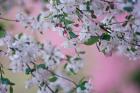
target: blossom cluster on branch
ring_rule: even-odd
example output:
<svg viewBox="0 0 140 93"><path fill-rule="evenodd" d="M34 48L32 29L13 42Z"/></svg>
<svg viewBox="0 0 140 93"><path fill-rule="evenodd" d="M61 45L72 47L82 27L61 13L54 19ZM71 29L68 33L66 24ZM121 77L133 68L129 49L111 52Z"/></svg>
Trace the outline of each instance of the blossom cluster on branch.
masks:
<svg viewBox="0 0 140 93"><path fill-rule="evenodd" d="M139 45L140 47L139 40L139 14L138 9L139 5L140 5L138 0L43 0L43 10L35 17L29 15L23 11L21 10L17 15L17 21L19 21L25 28L29 28L31 30L35 31L39 31L43 34L43 29L50 29L57 32L62 36L66 38L67 40L64 44L68 46L76 46L76 47L80 44L91 45L96 43L97 47L98 48L100 52L102 52L107 55L111 55L113 53L111 52L116 52L116 51L124 55L129 57L129 59L133 59L134 60L139 59ZM120 21L119 19L119 15L125 15ZM79 29L79 31L75 31L75 27Z"/></svg>
<svg viewBox="0 0 140 93"><path fill-rule="evenodd" d="M26 35L23 33L18 34L14 36L10 35L3 27L0 27L0 46L6 45L8 51L1 50L1 54L8 56L10 63L10 70L15 73L16 72L22 72L33 77L27 81L26 87L29 88L35 85L38 86L38 93L62 93L60 92L69 93L92 93L91 88L92 89L90 80L85 80L85 78L81 79L78 83L70 79L69 75L75 75L83 68L84 64L83 56L84 52L78 50L79 45L83 44L88 46L92 45L96 45L99 51L109 56L113 54L111 53L117 52L126 56L130 59L135 60L140 59L140 32L139 30L140 24L139 20L140 16L139 10L140 2L139 0L40 0L42 7L42 11L36 16L32 16L29 12L25 11L24 7L20 7L19 11L17 12L15 20L5 18L0 15L0 19L8 21L14 21L23 25L26 29L34 32L39 31L41 35L47 30L51 30L59 33L62 37L66 39L63 44L65 48L73 48L76 50L76 54L71 56L72 55L67 55L63 54L60 49L53 45L51 42L41 43L30 36ZM57 71L61 65L63 65L64 71ZM120 15L124 16L120 20ZM75 30L78 29L78 31ZM3 90L3 84L2 87Z"/></svg>

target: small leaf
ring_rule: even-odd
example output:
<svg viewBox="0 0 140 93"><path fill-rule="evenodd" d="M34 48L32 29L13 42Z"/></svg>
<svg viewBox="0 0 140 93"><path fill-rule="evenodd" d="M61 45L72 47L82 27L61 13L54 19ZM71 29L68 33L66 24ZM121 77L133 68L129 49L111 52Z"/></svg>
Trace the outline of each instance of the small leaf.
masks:
<svg viewBox="0 0 140 93"><path fill-rule="evenodd" d="M134 4L138 3L138 0L128 0L129 3Z"/></svg>
<svg viewBox="0 0 140 93"><path fill-rule="evenodd" d="M64 65L64 68L65 70L68 64L67 63Z"/></svg>
<svg viewBox="0 0 140 93"><path fill-rule="evenodd" d="M57 79L57 77L55 76L51 76L49 79L50 82L55 82Z"/></svg>
<svg viewBox="0 0 140 93"><path fill-rule="evenodd" d="M18 34L18 39L20 39L23 35L23 33L19 33L21 34Z"/></svg>
<svg viewBox="0 0 140 93"><path fill-rule="evenodd" d="M0 31L0 38L1 38L5 37L6 33L5 31Z"/></svg>
<svg viewBox="0 0 140 93"><path fill-rule="evenodd" d="M134 8L131 6L125 6L123 9L128 12L132 12Z"/></svg>
<svg viewBox="0 0 140 93"><path fill-rule="evenodd" d="M86 45L92 45L98 42L99 41L99 37L97 36L92 36L92 37L88 39L88 40L83 43Z"/></svg>
<svg viewBox="0 0 140 93"><path fill-rule="evenodd" d="M28 74L26 75L30 74L31 70L30 68L27 68L25 72L25 74Z"/></svg>
<svg viewBox="0 0 140 93"><path fill-rule="evenodd" d="M134 52L138 51L137 50L136 48L132 47L131 46L131 51Z"/></svg>
<svg viewBox="0 0 140 93"><path fill-rule="evenodd" d="M88 82L86 81L81 81L78 86L79 88L80 86L81 90L85 90L86 89L85 84Z"/></svg>
<svg viewBox="0 0 140 93"><path fill-rule="evenodd" d="M76 75L75 71L71 68L70 67L70 72L74 75Z"/></svg>
<svg viewBox="0 0 140 93"><path fill-rule="evenodd" d="M140 32L135 32L136 35L140 35Z"/></svg>
<svg viewBox="0 0 140 93"><path fill-rule="evenodd" d="M6 32L4 27L5 27L1 22L0 24L0 38L2 38L6 36Z"/></svg>
<svg viewBox="0 0 140 93"><path fill-rule="evenodd" d="M39 23L41 15L40 13L37 17L37 20Z"/></svg>
<svg viewBox="0 0 140 93"><path fill-rule="evenodd" d="M64 23L66 26L70 24L75 23L73 21L66 19L64 19Z"/></svg>
<svg viewBox="0 0 140 93"><path fill-rule="evenodd" d="M4 84L9 85L10 84L10 80L7 78L1 77L1 81L3 85Z"/></svg>
<svg viewBox="0 0 140 93"><path fill-rule="evenodd" d="M130 77L131 77L130 80L136 85L140 87L140 69L135 70L133 73L132 73Z"/></svg>
<svg viewBox="0 0 140 93"><path fill-rule="evenodd" d="M13 93L13 87L11 85L9 91L11 92L9 93Z"/></svg>
<svg viewBox="0 0 140 93"><path fill-rule="evenodd" d="M46 67L46 65L44 64L39 64L38 66L37 64L37 69L41 68L45 69Z"/></svg>
<svg viewBox="0 0 140 93"><path fill-rule="evenodd" d="M69 33L71 40L73 38L77 38L79 36L74 33L75 32L70 31Z"/></svg>
<svg viewBox="0 0 140 93"><path fill-rule="evenodd" d="M27 74L28 75L34 71L35 71L35 69L27 68L26 67L25 74Z"/></svg>
<svg viewBox="0 0 140 93"><path fill-rule="evenodd" d="M48 3L50 1L48 0L42 0L46 3Z"/></svg>
<svg viewBox="0 0 140 93"><path fill-rule="evenodd" d="M101 39L105 40L110 41L111 37L109 34L105 33L104 32L101 36Z"/></svg>

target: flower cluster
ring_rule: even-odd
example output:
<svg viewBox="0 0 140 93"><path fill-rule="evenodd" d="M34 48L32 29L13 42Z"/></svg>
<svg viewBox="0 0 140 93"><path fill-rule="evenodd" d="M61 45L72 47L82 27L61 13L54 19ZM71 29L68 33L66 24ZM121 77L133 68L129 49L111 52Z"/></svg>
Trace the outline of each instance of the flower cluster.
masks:
<svg viewBox="0 0 140 93"><path fill-rule="evenodd" d="M72 56L63 54L59 48L55 46L50 42L49 42L42 44L40 43L32 37L28 35L21 33L14 36L11 35L7 33L5 33L5 37L2 37L1 41L4 42L6 39L7 43L2 43L1 45L5 45L6 44L7 48L6 55L10 60L10 70L15 73L16 72L23 72L28 75L30 75L33 77L27 81L26 84L26 88L29 88L34 86L38 86L38 93L54 93L57 91L61 91L62 88L63 90L64 93L68 93L74 89L78 88L77 83L71 79L70 80L68 72L69 73L73 73L70 75L76 75L83 66L83 60L82 56L79 56L84 53L80 51L77 51L77 56ZM64 74L63 75L60 69L59 71L60 66L61 66L66 69L62 69L67 73ZM64 87L69 86L66 88ZM65 64L65 65L63 64L64 62Z"/></svg>
<svg viewBox="0 0 140 93"><path fill-rule="evenodd" d="M69 57L68 55L68 63L66 65L66 70L69 72L73 71L71 72L75 73L80 72L78 71L82 69L80 68L83 68L83 64L84 65L82 57L75 55L77 56Z"/></svg>
<svg viewBox="0 0 140 93"><path fill-rule="evenodd" d="M139 15L138 9L139 5L140 5L138 0L44 0L43 6L47 8L36 17L24 16L21 11L17 15L17 20L18 20L26 26L31 27L34 31L35 29L34 28L39 31L44 29L44 27L49 27L53 30L58 32L62 36L66 38L66 43L65 41L64 46L69 47L76 47L80 44L91 45L96 43L98 49L102 52L107 55L111 55L114 51L120 52L125 55L129 57L131 59L139 59L139 23L140 25L139 18L140 13ZM124 15L124 16L120 21L119 19L119 15ZM79 29L79 32L75 31L75 27Z"/></svg>
<svg viewBox="0 0 140 93"><path fill-rule="evenodd" d="M47 42L49 43L45 43L43 54L43 59L46 65L46 66L50 68L51 67L55 67L53 66L59 65L60 61L61 63L62 61L65 57L63 53L61 53L60 49L59 49L51 44L51 42Z"/></svg>
<svg viewBox="0 0 140 93"><path fill-rule="evenodd" d="M17 34L19 35L15 36L14 40L10 46L9 47L9 53L11 53L11 55L9 57L11 62L10 66L13 72L25 71L27 67L30 63L34 63L41 54L41 52L38 46L38 43L33 40L33 38L26 35L24 35L21 33L22 34Z"/></svg>
<svg viewBox="0 0 140 93"><path fill-rule="evenodd" d="M134 59L139 59L139 23L140 25L139 18L140 13L139 15L138 9L139 5L140 5L138 0L44 0L44 5L47 9L48 10L42 12L49 14L47 15L50 15L45 17L45 20L51 24L52 30L57 31L64 37L67 39L64 45L70 47L78 47L79 44L91 45L96 44L96 45L100 52L102 52L106 55L110 55L114 52L118 52L127 56L131 59L136 60ZM124 15L122 19L120 21L119 16L120 15ZM79 30L78 32L73 28L78 28Z"/></svg>

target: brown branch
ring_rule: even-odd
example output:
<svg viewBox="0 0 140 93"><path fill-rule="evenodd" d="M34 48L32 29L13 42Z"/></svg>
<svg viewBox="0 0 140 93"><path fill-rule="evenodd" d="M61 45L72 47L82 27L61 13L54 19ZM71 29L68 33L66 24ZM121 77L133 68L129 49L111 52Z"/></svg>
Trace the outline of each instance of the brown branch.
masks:
<svg viewBox="0 0 140 93"><path fill-rule="evenodd" d="M0 20L11 21L15 22L19 22L19 20L12 19L8 19L6 18L0 17Z"/></svg>

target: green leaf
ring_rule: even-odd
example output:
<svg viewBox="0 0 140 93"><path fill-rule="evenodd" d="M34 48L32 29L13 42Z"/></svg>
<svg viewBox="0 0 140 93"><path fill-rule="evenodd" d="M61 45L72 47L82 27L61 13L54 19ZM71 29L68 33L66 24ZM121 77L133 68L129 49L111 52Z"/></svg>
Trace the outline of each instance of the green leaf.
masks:
<svg viewBox="0 0 140 93"><path fill-rule="evenodd" d="M133 47L129 48L127 48L127 51L132 51L133 52L137 51L137 49Z"/></svg>
<svg viewBox="0 0 140 93"><path fill-rule="evenodd" d="M140 69L136 69L131 75L131 76L130 80L136 85L140 87Z"/></svg>
<svg viewBox="0 0 140 93"><path fill-rule="evenodd" d="M85 84L88 82L86 81L81 81L78 86L79 88L80 86L81 90L85 90L86 89Z"/></svg>
<svg viewBox="0 0 140 93"><path fill-rule="evenodd" d="M39 64L38 66L37 64L37 69L41 68L45 69L46 67L46 65L44 64Z"/></svg>
<svg viewBox="0 0 140 93"><path fill-rule="evenodd" d="M0 38L2 38L6 36L6 33L4 24L0 23Z"/></svg>
<svg viewBox="0 0 140 93"><path fill-rule="evenodd" d="M70 31L69 33L71 40L73 38L77 38L79 36L74 33L75 32Z"/></svg>
<svg viewBox="0 0 140 93"><path fill-rule="evenodd" d="M128 12L132 12L134 8L131 6L126 6L122 8L124 9L124 10Z"/></svg>
<svg viewBox="0 0 140 93"><path fill-rule="evenodd" d="M13 93L13 87L11 85L9 89L10 93Z"/></svg>
<svg viewBox="0 0 140 93"><path fill-rule="evenodd" d="M20 39L23 35L23 33L19 33L21 34L18 34L18 39Z"/></svg>
<svg viewBox="0 0 140 93"><path fill-rule="evenodd" d="M64 68L65 70L68 64L67 63L64 65Z"/></svg>
<svg viewBox="0 0 140 93"><path fill-rule="evenodd" d="M88 39L88 40L83 43L86 45L92 45L98 42L99 41L99 37L97 36L92 36L92 37Z"/></svg>
<svg viewBox="0 0 140 93"><path fill-rule="evenodd" d="M46 3L48 3L50 1L48 0L42 0Z"/></svg>
<svg viewBox="0 0 140 93"><path fill-rule="evenodd" d="M30 68L26 68L25 74L28 74L26 75L30 74L31 70Z"/></svg>
<svg viewBox="0 0 140 93"><path fill-rule="evenodd" d="M6 32L5 31L1 31L0 29L0 38L2 38L6 36Z"/></svg>
<svg viewBox="0 0 140 93"><path fill-rule="evenodd" d="M86 2L86 7L87 11L90 11L91 2L89 1Z"/></svg>
<svg viewBox="0 0 140 93"><path fill-rule="evenodd" d="M41 15L40 13L37 17L37 20L39 23Z"/></svg>
<svg viewBox="0 0 140 93"><path fill-rule="evenodd" d="M111 37L109 34L105 33L104 32L101 36L101 39L105 40L110 41Z"/></svg>
<svg viewBox="0 0 140 93"><path fill-rule="evenodd" d="M70 24L75 23L73 21L66 19L64 19L64 23L66 26Z"/></svg>
<svg viewBox="0 0 140 93"><path fill-rule="evenodd" d="M135 32L136 35L140 35L140 32Z"/></svg>
<svg viewBox="0 0 140 93"><path fill-rule="evenodd" d="M60 2L60 0L52 0L53 2L53 4L57 4L57 6Z"/></svg>
<svg viewBox="0 0 140 93"><path fill-rule="evenodd" d="M71 68L70 69L70 73L71 71L72 75L76 75L75 71Z"/></svg>
<svg viewBox="0 0 140 93"><path fill-rule="evenodd" d="M10 84L10 80L7 78L1 77L1 81L3 85L4 84L9 85Z"/></svg>
<svg viewBox="0 0 140 93"><path fill-rule="evenodd" d="M78 61L83 59L79 57L78 57L74 59L74 60Z"/></svg>
<svg viewBox="0 0 140 93"><path fill-rule="evenodd" d="M135 4L139 1L137 0L128 0L128 2L132 4Z"/></svg>
<svg viewBox="0 0 140 93"><path fill-rule="evenodd" d="M55 76L51 76L48 80L51 82L55 82L57 79L57 77Z"/></svg>
<svg viewBox="0 0 140 93"><path fill-rule="evenodd" d="M26 67L25 74L27 74L28 75L34 71L35 71L35 69L27 68Z"/></svg>

